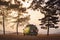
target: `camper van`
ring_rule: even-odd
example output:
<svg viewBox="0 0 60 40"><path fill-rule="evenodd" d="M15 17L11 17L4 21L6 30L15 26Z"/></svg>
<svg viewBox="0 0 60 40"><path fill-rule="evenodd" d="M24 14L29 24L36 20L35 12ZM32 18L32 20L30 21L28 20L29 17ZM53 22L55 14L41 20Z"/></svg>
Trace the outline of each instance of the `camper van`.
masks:
<svg viewBox="0 0 60 40"><path fill-rule="evenodd" d="M25 35L29 35L34 36L32 35L37 36L38 32L38 30L36 26L37 25L30 24L26 26L23 30L23 34Z"/></svg>

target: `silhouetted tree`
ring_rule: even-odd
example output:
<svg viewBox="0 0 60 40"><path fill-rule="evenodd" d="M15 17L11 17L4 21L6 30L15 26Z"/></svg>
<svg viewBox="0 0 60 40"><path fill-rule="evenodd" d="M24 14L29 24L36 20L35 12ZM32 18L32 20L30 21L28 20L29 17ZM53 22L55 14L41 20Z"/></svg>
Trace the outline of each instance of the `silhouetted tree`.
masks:
<svg viewBox="0 0 60 40"><path fill-rule="evenodd" d="M2 7L1 5L0 11L1 9L0 15L2 15L2 18L3 22L2 20L3 28L3 33L5 36L5 17L7 17L6 12L7 14L7 10L5 9L8 9L4 7L6 6Z"/></svg>
<svg viewBox="0 0 60 40"><path fill-rule="evenodd" d="M32 8L34 10L40 9L40 12L45 15L45 17L41 19L38 20L40 20L42 24L39 24L44 26L40 28L47 28L48 30L47 31L47 35L49 35L49 28L57 28L59 27L54 24L59 24L56 22L59 22L57 15L60 14L60 12L58 14L57 10L60 11L60 5L59 6L60 2L59 0L49 0L46 2L43 0L33 0L33 1L30 7L28 8ZM45 26L47 27L44 27Z"/></svg>
<svg viewBox="0 0 60 40"><path fill-rule="evenodd" d="M22 6L22 4L21 5L19 1L16 0L14 0L14 3L11 3L12 0L9 1L8 2L3 0L0 0L0 4L1 6L6 6L6 7L9 7L7 8L9 11L11 9L15 10L19 12L17 14L19 15L17 17L12 17L13 19L15 18L15 19L18 19L16 21L12 21L12 23L17 23L16 32L18 36L18 27L20 23L27 22L30 18L29 18L30 16L24 17L24 18L20 18L21 14L21 12L24 13L26 11L26 8L22 8L21 6ZM3 14L3 27L4 29L3 30L4 30L4 34L5 34L5 25L4 22L5 22L5 14ZM12 26L14 26L13 24ZM4 11L3 12L4 13ZM3 9L4 10L4 9ZM7 11L8 12L8 11ZM9 13L8 14L9 14ZM10 16L11 17L11 16ZM24 24L23 24L24 25Z"/></svg>
<svg viewBox="0 0 60 40"><path fill-rule="evenodd" d="M30 18L29 19L30 16L25 17L23 18L19 18L20 16L18 12L18 14L17 25L16 29L17 33L18 36L18 29L19 25L24 25L23 22L27 23L28 22ZM21 23L23 24L20 24Z"/></svg>

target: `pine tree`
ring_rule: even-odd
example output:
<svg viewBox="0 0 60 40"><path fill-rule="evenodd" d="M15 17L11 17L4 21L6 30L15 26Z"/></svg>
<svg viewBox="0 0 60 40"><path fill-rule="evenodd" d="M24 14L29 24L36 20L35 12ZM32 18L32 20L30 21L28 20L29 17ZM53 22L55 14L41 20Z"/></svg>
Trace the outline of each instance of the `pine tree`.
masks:
<svg viewBox="0 0 60 40"><path fill-rule="evenodd" d="M43 0L33 0L33 1L30 7L28 8L32 8L34 10L40 9L40 12L45 15L45 17L41 19L38 20L41 21L40 27L42 24L42 27L40 28L47 29L47 35L49 35L49 28L57 28L59 27L55 25L58 24L59 20L57 15L59 15L60 12L58 14L57 11L57 10L60 11L60 6L59 4L60 2L59 0L49 0L46 2ZM45 6L42 6L43 5Z"/></svg>

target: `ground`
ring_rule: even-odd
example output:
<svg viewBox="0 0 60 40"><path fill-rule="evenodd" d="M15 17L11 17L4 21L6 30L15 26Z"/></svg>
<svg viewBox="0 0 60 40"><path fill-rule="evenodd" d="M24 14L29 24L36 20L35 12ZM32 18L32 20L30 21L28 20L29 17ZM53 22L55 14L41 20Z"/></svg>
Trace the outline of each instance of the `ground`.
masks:
<svg viewBox="0 0 60 40"><path fill-rule="evenodd" d="M44 35L32 36L27 36L17 35L19 36L15 35L0 35L0 40L60 40L60 35L49 35L51 36Z"/></svg>

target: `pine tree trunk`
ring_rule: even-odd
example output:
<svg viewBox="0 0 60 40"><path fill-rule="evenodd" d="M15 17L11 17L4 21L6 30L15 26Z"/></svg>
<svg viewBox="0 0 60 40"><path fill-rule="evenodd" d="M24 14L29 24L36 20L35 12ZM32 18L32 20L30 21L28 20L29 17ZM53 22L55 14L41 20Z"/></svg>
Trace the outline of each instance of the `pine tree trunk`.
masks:
<svg viewBox="0 0 60 40"><path fill-rule="evenodd" d="M18 22L17 25L16 30L18 36Z"/></svg>
<svg viewBox="0 0 60 40"><path fill-rule="evenodd" d="M48 25L47 32L47 36L49 36L49 27Z"/></svg>
<svg viewBox="0 0 60 40"><path fill-rule="evenodd" d="M4 13L3 15L3 33L5 36L5 24L4 21L5 23L4 17Z"/></svg>
<svg viewBox="0 0 60 40"><path fill-rule="evenodd" d="M19 12L18 14L17 25L16 30L18 36L18 32L19 20Z"/></svg>
<svg viewBox="0 0 60 40"><path fill-rule="evenodd" d="M49 26L48 24L47 31L47 36L49 36ZM48 19L48 23L49 25L49 21Z"/></svg>

